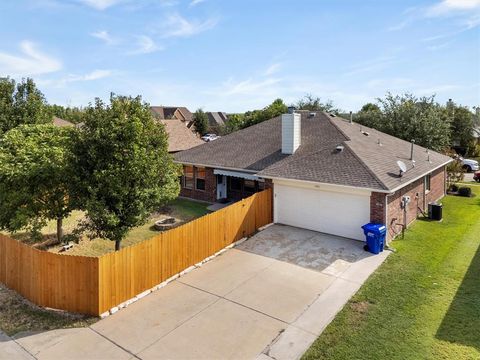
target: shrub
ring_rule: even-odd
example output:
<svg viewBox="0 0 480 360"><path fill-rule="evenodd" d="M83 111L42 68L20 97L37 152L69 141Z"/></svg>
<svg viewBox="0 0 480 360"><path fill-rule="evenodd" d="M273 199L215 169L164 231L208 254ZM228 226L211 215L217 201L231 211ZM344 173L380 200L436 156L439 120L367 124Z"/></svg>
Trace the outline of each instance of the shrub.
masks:
<svg viewBox="0 0 480 360"><path fill-rule="evenodd" d="M449 191L454 192L458 192L459 188L456 184L452 184L449 188Z"/></svg>
<svg viewBox="0 0 480 360"><path fill-rule="evenodd" d="M470 187L460 187L458 191L459 196L467 197L471 197L472 192Z"/></svg>

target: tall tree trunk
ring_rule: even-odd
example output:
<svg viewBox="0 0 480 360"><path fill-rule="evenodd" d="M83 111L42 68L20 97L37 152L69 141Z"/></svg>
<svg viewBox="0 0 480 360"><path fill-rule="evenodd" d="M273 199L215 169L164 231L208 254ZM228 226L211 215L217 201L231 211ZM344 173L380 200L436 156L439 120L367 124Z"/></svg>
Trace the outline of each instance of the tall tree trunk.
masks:
<svg viewBox="0 0 480 360"><path fill-rule="evenodd" d="M63 236L63 219L62 217L58 217L57 220L57 240L60 244L61 243Z"/></svg>
<svg viewBox="0 0 480 360"><path fill-rule="evenodd" d="M121 247L121 240L115 240L115 251L119 251Z"/></svg>

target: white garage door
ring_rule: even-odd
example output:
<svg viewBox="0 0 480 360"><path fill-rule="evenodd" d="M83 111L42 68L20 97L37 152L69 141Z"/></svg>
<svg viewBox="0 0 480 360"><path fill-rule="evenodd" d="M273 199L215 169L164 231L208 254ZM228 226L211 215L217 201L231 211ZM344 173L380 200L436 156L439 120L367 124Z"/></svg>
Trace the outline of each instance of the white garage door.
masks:
<svg viewBox="0 0 480 360"><path fill-rule="evenodd" d="M369 193L347 193L297 187L275 183L274 187L275 195L275 221L279 223L359 240L364 240L362 226L370 221L370 198Z"/></svg>

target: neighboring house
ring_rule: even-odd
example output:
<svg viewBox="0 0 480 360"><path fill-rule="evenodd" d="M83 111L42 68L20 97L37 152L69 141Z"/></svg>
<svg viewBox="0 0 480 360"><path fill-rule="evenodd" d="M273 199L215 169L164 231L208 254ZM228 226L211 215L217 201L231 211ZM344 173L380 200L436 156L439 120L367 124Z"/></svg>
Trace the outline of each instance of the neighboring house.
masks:
<svg viewBox="0 0 480 360"><path fill-rule="evenodd" d="M53 125L57 126L58 127L75 127L75 123L74 125L73 123L55 116L53 118Z"/></svg>
<svg viewBox="0 0 480 360"><path fill-rule="evenodd" d="M387 225L390 239L401 231L403 224L408 224L415 220L419 211L427 209L428 203L442 198L445 193L445 166L452 160L446 156L377 131L322 112L312 113L301 111L291 114L286 114L233 133L219 139L175 155L176 161L184 165L181 196L213 202L223 198L235 200L266 188L273 188L274 218L275 222L355 239L364 239L361 226L369 222L379 222ZM407 170L401 177L397 161L406 163ZM406 196L411 198L405 208ZM410 158L413 149L413 162Z"/></svg>
<svg viewBox="0 0 480 360"><path fill-rule="evenodd" d="M171 153L189 149L196 146L205 143L198 136L198 134L194 131L193 122L193 114L185 107L150 106L153 116L163 124L164 124L169 138L168 141L168 151Z"/></svg>
<svg viewBox="0 0 480 360"><path fill-rule="evenodd" d="M151 106L151 110L155 118L160 120L164 120L177 119L183 122L186 126L190 128L193 124L193 114L185 107L177 107L155 106Z"/></svg>
<svg viewBox="0 0 480 360"><path fill-rule="evenodd" d="M160 122L164 124L166 131L168 135L168 152L173 153L189 149L205 143L197 135L180 120L176 119L172 119L170 120L160 120Z"/></svg>
<svg viewBox="0 0 480 360"><path fill-rule="evenodd" d="M217 128L225 125L227 121L227 116L225 112L209 112L205 113L207 114L209 122L209 126L213 128Z"/></svg>

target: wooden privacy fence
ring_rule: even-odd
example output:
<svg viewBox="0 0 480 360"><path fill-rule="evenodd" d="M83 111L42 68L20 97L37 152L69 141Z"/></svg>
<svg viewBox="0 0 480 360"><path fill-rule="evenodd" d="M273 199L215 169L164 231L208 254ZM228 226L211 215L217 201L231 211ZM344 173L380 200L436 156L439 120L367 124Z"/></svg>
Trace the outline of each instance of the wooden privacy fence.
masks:
<svg viewBox="0 0 480 360"><path fill-rule="evenodd" d="M213 213L209 214L135 245L98 257L72 256L41 251L0 234L0 281L10 288L15 290L31 301L41 306L94 315L99 315L117 305L161 283L174 275L212 255L222 249L246 236L252 235L258 228L272 222L272 190L267 189Z"/></svg>

